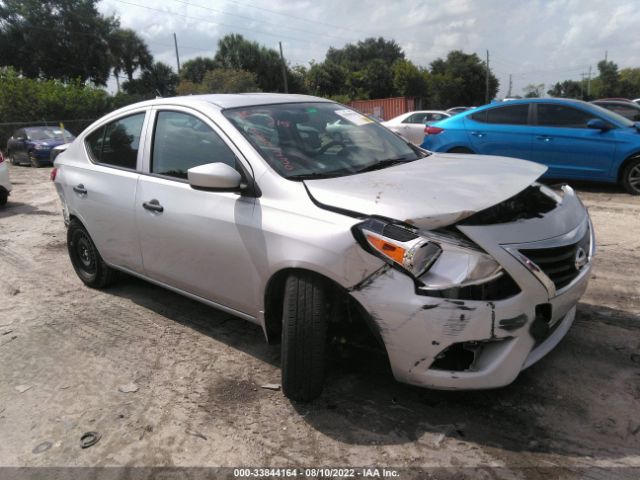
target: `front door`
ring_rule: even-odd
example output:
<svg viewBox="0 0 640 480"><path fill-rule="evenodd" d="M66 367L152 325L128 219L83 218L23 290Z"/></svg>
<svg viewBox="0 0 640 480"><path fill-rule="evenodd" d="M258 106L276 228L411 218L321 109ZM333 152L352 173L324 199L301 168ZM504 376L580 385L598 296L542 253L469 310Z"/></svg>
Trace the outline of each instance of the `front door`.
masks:
<svg viewBox="0 0 640 480"><path fill-rule="evenodd" d="M255 315L257 272L250 253L246 247L247 240L255 235L254 216L256 199L229 192L194 190L187 181L187 170L194 166L222 161L237 169L237 157L206 118L195 112L176 110L157 110L148 173L140 177L136 199L136 215L145 273L149 278L250 315Z"/></svg>
<svg viewBox="0 0 640 480"><path fill-rule="evenodd" d="M548 104L538 103L537 108L537 125L533 127L533 160L548 166L549 170L546 175L550 177L563 178L600 179L608 176L613 160L617 142L615 130L603 131L586 127L588 121L597 118L591 113L580 109L558 104Z"/></svg>

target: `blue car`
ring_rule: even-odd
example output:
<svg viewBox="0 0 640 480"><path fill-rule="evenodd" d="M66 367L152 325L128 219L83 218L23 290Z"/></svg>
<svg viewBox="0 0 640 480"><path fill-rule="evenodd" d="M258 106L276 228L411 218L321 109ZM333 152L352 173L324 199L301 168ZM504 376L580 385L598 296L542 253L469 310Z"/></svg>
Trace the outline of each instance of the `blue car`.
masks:
<svg viewBox="0 0 640 480"><path fill-rule="evenodd" d="M41 166L46 163L52 163L51 158L51 150L55 147L70 142L75 138L71 133L64 129L58 127L46 126L35 126L17 129L7 143L7 154L10 161L13 165L27 163L36 168Z"/></svg>
<svg viewBox="0 0 640 480"><path fill-rule="evenodd" d="M425 137L421 147L430 151L508 156L541 163L549 167L544 177L619 183L631 194L640 195L640 123L635 123L611 111L583 101L563 99L528 99L488 105L453 116L425 128Z"/></svg>

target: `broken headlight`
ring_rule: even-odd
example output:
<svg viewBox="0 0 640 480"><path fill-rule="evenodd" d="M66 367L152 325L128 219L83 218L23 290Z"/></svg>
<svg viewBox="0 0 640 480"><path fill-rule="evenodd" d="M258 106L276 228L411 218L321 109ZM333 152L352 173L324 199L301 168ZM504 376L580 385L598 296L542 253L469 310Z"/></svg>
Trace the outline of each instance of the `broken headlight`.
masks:
<svg viewBox="0 0 640 480"><path fill-rule="evenodd" d="M416 278L425 273L438 258L442 252L441 246L407 228L381 219L370 218L364 222L354 226L352 230L354 235L364 249L381 258L393 266L410 274Z"/></svg>
<svg viewBox="0 0 640 480"><path fill-rule="evenodd" d="M354 236L367 251L381 258L391 265L410 274L421 284L420 288L426 290L441 290L478 284L496 279L504 273L501 267L493 258L471 242L453 235L431 232L419 232L385 220L376 218L369 219L353 227Z"/></svg>

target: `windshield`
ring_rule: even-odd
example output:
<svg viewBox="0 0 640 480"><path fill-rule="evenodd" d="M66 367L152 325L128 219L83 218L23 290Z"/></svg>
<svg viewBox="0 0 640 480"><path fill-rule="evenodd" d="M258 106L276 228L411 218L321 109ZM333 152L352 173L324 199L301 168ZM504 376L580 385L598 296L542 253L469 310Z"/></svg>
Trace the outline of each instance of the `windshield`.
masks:
<svg viewBox="0 0 640 480"><path fill-rule="evenodd" d="M63 140L68 139L70 140L74 138L72 134L65 129L61 129L56 127L41 127L39 128L27 128L26 131L29 139L34 140L56 140L60 139Z"/></svg>
<svg viewBox="0 0 640 480"><path fill-rule="evenodd" d="M342 176L384 167L400 162L411 161L424 157L427 153L411 145L366 116L336 103L293 103L247 107L225 110L224 114L263 156L272 168L285 178L298 179Z"/></svg>
<svg viewBox="0 0 640 480"><path fill-rule="evenodd" d="M588 108L595 110L594 112L605 120L624 127L629 127L634 126L634 122L617 113L595 104L590 104Z"/></svg>

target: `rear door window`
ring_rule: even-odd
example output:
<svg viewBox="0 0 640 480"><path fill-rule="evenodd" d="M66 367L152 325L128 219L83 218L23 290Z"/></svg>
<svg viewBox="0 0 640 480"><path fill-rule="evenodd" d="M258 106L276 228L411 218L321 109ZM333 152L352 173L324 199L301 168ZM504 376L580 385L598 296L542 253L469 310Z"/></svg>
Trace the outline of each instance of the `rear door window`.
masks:
<svg viewBox="0 0 640 480"><path fill-rule="evenodd" d="M92 160L95 162L111 166L135 170L137 166L137 159L142 128L145 116L144 112L121 118L107 124L88 135L85 139L85 144Z"/></svg>
<svg viewBox="0 0 640 480"><path fill-rule="evenodd" d="M522 125L528 125L528 118L529 104L523 104L521 105L513 105L489 109L485 111L486 115L485 122L495 124Z"/></svg>
<svg viewBox="0 0 640 480"><path fill-rule="evenodd" d="M552 127L575 128L587 128L587 122L597 117L591 113L567 106L554 104L537 104L537 121L538 125Z"/></svg>
<svg viewBox="0 0 640 480"><path fill-rule="evenodd" d="M153 145L151 165L151 173L183 179L187 179L187 170L193 167L209 163L224 162L237 170L237 161L235 155L220 136L205 123L196 117L187 113L172 111L160 111L157 115L153 140ZM262 121L267 119L258 119L255 121Z"/></svg>

